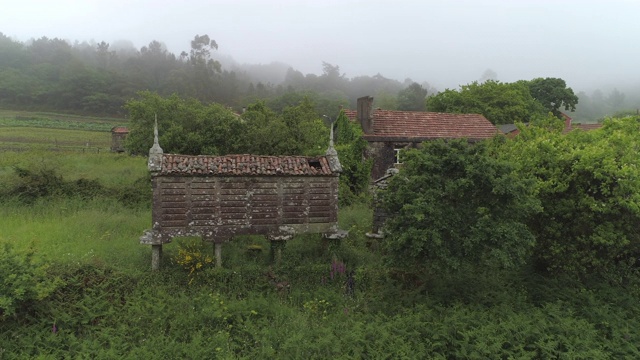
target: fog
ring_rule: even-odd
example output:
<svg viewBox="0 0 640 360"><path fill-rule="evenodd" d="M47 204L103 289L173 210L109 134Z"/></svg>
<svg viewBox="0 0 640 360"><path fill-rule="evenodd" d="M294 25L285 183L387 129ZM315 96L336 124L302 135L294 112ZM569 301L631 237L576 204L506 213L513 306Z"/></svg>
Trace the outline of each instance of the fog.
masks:
<svg viewBox="0 0 640 360"><path fill-rule="evenodd" d="M247 64L267 64L275 61L287 64L304 73L322 74L322 61L339 66L348 78L379 73L388 78L426 82L441 90L481 79L489 68L499 80L507 82L538 77L561 77L576 91L591 91L597 88L640 88L640 48L636 42L640 30L640 2L633 0L596 1L592 0L462 0L422 1L296 0L276 1L254 0L192 0L185 2L162 0L56 0L5 0L0 15L0 31L16 40L23 41L44 36L75 41L105 41L113 44L127 40L139 49L153 40L163 42L172 53L187 51L195 34L207 34L219 44L219 51L212 56Z"/></svg>

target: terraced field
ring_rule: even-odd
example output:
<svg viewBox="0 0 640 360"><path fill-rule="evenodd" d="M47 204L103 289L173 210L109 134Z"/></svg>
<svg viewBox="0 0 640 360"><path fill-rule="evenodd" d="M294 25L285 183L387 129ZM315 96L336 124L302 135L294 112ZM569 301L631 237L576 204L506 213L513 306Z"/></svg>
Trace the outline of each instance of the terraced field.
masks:
<svg viewBox="0 0 640 360"><path fill-rule="evenodd" d="M111 138L110 129L115 126L127 124L126 120L114 118L81 117L76 115L24 112L0 110L0 151L15 151L38 150L65 151L90 152L97 153L109 150Z"/></svg>

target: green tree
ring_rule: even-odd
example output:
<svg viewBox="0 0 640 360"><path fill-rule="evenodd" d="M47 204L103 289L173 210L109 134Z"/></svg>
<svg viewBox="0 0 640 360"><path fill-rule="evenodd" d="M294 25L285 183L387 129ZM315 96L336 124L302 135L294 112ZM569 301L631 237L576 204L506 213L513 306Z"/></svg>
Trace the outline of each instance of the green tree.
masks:
<svg viewBox="0 0 640 360"><path fill-rule="evenodd" d="M617 110L621 110L619 109L623 106L625 99L625 94L621 92L616 88L614 88L607 97L606 102L610 105L612 109Z"/></svg>
<svg viewBox="0 0 640 360"><path fill-rule="evenodd" d="M288 143L288 130L286 124L278 114L265 105L265 101L259 101L248 106L246 110L241 116L247 127L246 138L247 146L247 153L255 154L274 155L283 155L287 154L289 150Z"/></svg>
<svg viewBox="0 0 640 360"><path fill-rule="evenodd" d="M566 86L566 82L560 78L536 78L529 81L524 81L534 99L541 103L544 108L549 112L553 113L556 117L560 117L561 108L567 111L575 111L579 99L574 93L572 89Z"/></svg>
<svg viewBox="0 0 640 360"><path fill-rule="evenodd" d="M156 114L158 118L158 122L161 146L165 152L196 155L203 154L211 154L220 155L241 152L246 149L246 143L242 141L246 136L246 126L238 116L220 104L205 105L194 99L185 99L175 95L165 98L155 93L146 91L138 93L138 98L128 101L125 106L130 115L130 132L127 138L126 148L132 154L146 154L153 143L153 122Z"/></svg>
<svg viewBox="0 0 640 360"><path fill-rule="evenodd" d="M429 111L453 113L477 113L483 115L495 125L519 122L528 122L535 117L546 114L543 106L533 98L526 84L521 82L513 83L502 83L498 81L488 80L482 83L474 82L470 84L461 86L460 90L446 90L428 98L427 107Z"/></svg>
<svg viewBox="0 0 640 360"><path fill-rule="evenodd" d="M340 112L334 124L336 135L336 147L343 170L340 176L340 187L339 198L342 205L348 205L367 194L368 190L372 165L372 159L364 160L363 155L367 146L367 141L362 138L362 132L361 127L350 121L343 110Z"/></svg>
<svg viewBox="0 0 640 360"><path fill-rule="evenodd" d="M487 266L499 268L513 268L527 261L536 240L525 224L527 218L541 209L532 191L531 181L517 175L513 165L494 156L488 143L471 144L463 140L453 140L448 142L440 141L425 142L422 148L406 152L404 164L399 174L392 178L387 189L382 194L383 203L390 216L385 225L385 233L389 234L385 242L390 259L393 264L419 271L455 271L471 266Z"/></svg>
<svg viewBox="0 0 640 360"><path fill-rule="evenodd" d="M316 112L316 105L306 96L298 106L285 108L282 114L282 118L288 130L287 142L289 146L288 154L313 155L319 155L324 153L327 149L329 138L329 130L324 124Z"/></svg>
<svg viewBox="0 0 640 360"><path fill-rule="evenodd" d="M527 222L537 239L534 255L539 270L555 273L568 273L581 276L596 273L606 273L618 268L635 264L640 254L640 236L636 226L640 221L640 163L636 150L640 148L640 123L638 118L607 119L602 129L586 132L577 130L564 135L559 128L533 125L521 128L520 134L514 139L505 143L502 149L498 151L506 160L518 165L518 175L523 178L536 178L534 187L544 211L531 216Z"/></svg>
<svg viewBox="0 0 640 360"><path fill-rule="evenodd" d="M426 104L427 90L423 88L420 84L414 82L406 88L402 90L398 93L397 100L397 109L407 111L424 111L426 108Z"/></svg>

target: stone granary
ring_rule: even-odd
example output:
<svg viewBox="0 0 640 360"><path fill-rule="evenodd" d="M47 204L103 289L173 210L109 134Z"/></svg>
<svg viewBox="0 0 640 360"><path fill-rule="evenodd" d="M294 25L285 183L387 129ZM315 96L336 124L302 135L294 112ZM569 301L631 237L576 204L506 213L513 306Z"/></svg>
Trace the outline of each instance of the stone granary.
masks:
<svg viewBox="0 0 640 360"><path fill-rule="evenodd" d="M158 143L157 124L154 133L154 146L150 149L148 166L151 173L153 190L152 229L140 238L141 243L152 245L152 269L159 269L163 244L171 242L172 238L184 236L201 236L203 240L215 243L216 266L221 266L222 243L229 241L234 235L265 235L271 242L288 240L296 234L307 233L320 233L330 237L342 237L347 233L339 230L337 222L338 204L338 182L341 166L331 140L326 155L317 157L238 155L212 156L193 156L173 154L164 154Z"/></svg>
<svg viewBox="0 0 640 360"><path fill-rule="evenodd" d="M112 138L111 145L111 149L110 147L111 152L125 152L124 143L129 133L129 129L127 127L117 126L111 129Z"/></svg>

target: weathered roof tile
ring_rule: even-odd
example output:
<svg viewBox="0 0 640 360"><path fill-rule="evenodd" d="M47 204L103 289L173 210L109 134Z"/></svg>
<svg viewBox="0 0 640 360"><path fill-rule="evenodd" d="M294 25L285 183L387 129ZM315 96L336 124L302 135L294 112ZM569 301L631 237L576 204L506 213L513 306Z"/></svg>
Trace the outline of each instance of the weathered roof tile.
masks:
<svg viewBox="0 0 640 360"><path fill-rule="evenodd" d="M127 127L119 126L115 126L117 127L113 127L111 130L112 133L127 134L130 132L128 128Z"/></svg>
<svg viewBox="0 0 640 360"><path fill-rule="evenodd" d="M406 139L410 141L420 141L439 138L464 138L476 140L490 138L499 133L498 129L481 114L463 114L428 112L398 111L375 109L373 113L373 133L364 135L365 140L374 141L386 138L392 138L397 140ZM345 110L345 114L352 120L357 120L357 112L353 110Z"/></svg>
<svg viewBox="0 0 640 360"><path fill-rule="evenodd" d="M186 175L191 174L249 176L267 175L314 176L330 176L338 174L332 172L328 161L325 156L315 157L293 156L279 156L237 155L214 156L204 155L195 156L172 154L163 154L160 175Z"/></svg>

